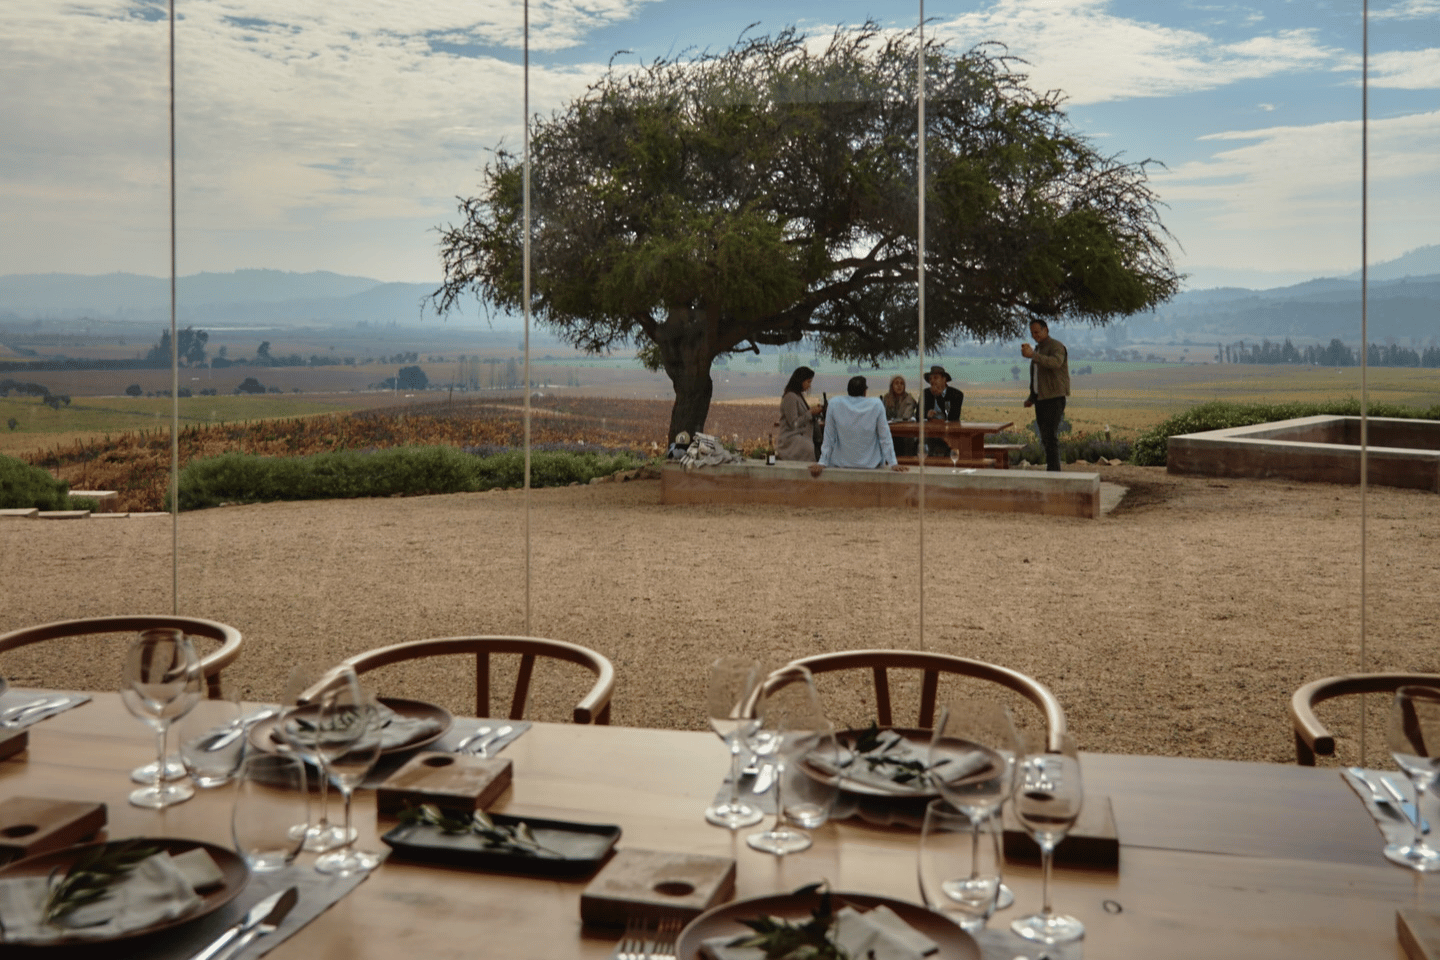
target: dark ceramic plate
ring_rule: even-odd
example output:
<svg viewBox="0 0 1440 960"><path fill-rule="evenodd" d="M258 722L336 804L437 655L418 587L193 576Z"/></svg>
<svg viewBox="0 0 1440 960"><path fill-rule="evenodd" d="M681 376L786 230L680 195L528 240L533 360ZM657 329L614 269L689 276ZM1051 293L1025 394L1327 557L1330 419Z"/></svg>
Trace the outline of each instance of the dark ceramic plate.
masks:
<svg viewBox="0 0 1440 960"><path fill-rule="evenodd" d="M53 950L78 951L93 946L100 946L147 935L196 921L222 908L242 892L249 879L249 869L241 858L232 850L195 840L152 838L134 838L140 845L157 848L176 855L198 848L206 850L224 878L217 886L196 893L202 901L190 913L106 938L74 938L44 942L22 942L25 948L50 954ZM32 876L45 876L57 869L62 871L98 844L86 844L42 854L12 863L0 870L0 880ZM107 956L117 957L125 955L108 949Z"/></svg>
<svg viewBox="0 0 1440 960"><path fill-rule="evenodd" d="M474 834L448 834L433 826L421 824L401 824L380 837L399 858L427 861L474 869L533 875L562 876L580 876L590 874L604 862L622 834L620 826L581 823L497 814L490 814L496 825L509 826L522 822L528 825L539 844L553 852L535 854L515 852L487 845L484 839Z"/></svg>

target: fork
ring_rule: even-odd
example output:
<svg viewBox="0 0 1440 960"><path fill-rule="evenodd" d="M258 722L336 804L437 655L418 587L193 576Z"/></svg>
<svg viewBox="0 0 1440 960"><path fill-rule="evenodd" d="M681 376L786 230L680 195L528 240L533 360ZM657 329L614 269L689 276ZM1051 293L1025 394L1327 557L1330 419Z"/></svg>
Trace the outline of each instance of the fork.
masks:
<svg viewBox="0 0 1440 960"><path fill-rule="evenodd" d="M623 936L617 946L612 960L647 960L649 955L646 946L648 938L648 923L644 920L633 918L627 918Z"/></svg>
<svg viewBox="0 0 1440 960"><path fill-rule="evenodd" d="M682 925L678 918L668 917L662 919L659 923L648 960L677 960L677 941Z"/></svg>

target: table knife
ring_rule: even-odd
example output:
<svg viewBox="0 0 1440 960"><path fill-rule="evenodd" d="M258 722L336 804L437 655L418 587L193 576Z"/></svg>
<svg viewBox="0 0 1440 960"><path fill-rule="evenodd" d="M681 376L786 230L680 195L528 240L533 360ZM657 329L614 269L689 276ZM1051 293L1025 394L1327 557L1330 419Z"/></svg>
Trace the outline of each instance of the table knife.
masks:
<svg viewBox="0 0 1440 960"><path fill-rule="evenodd" d="M0 711L0 726L10 726L19 722L31 714L37 712L42 712L53 708L62 706L69 701L69 697L52 697L13 706Z"/></svg>
<svg viewBox="0 0 1440 960"><path fill-rule="evenodd" d="M752 795L760 795L768 791L775 781L776 768L773 762L765 762L761 764L751 791Z"/></svg>
<svg viewBox="0 0 1440 960"><path fill-rule="evenodd" d="M492 733L484 737L470 746L468 751L483 758L488 758L490 748L498 741L514 731L513 725L504 725Z"/></svg>
<svg viewBox="0 0 1440 960"><path fill-rule="evenodd" d="M213 960L216 954L237 937L253 928L268 916L284 895L283 891L268 896L254 905L239 922L223 931L215 940L190 959L192 960Z"/></svg>
<svg viewBox="0 0 1440 960"><path fill-rule="evenodd" d="M266 914L242 933L226 948L214 956L212 960L229 960L260 936L268 935L276 931L283 920L298 901L298 887L292 886L281 893Z"/></svg>
<svg viewBox="0 0 1440 960"><path fill-rule="evenodd" d="M1377 777L1383 787L1394 799L1409 821L1419 829L1422 834L1429 834L1430 824L1420 815L1417 804L1407 800L1404 794L1395 787L1393 783L1382 774Z"/></svg>

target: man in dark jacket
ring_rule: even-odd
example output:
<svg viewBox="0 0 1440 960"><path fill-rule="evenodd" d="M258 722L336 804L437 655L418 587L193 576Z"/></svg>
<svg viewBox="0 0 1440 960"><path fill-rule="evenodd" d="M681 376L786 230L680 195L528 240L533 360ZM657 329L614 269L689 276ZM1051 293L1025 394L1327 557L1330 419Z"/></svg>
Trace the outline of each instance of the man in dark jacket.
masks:
<svg viewBox="0 0 1440 960"><path fill-rule="evenodd" d="M1047 471L1061 471L1058 432L1065 410L1066 398L1070 392L1070 380L1068 370L1068 353L1064 345L1050 336L1047 321L1036 319L1029 324L1032 338L1037 342L1033 348L1029 343L1021 345L1022 356L1031 360L1030 377L1031 391L1023 406L1035 408L1036 426L1046 455Z"/></svg>
<svg viewBox="0 0 1440 960"><path fill-rule="evenodd" d="M930 388L922 392L922 418L928 422L960 422L964 393L950 386L951 377L942 366L934 365L925 378ZM944 440L926 438L927 456L948 456L951 450Z"/></svg>

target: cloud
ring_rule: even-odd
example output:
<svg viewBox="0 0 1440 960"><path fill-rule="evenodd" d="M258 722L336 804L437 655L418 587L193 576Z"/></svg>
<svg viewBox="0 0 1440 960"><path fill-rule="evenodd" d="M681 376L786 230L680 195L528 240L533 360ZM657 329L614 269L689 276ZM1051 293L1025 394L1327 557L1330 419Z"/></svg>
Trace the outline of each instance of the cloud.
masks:
<svg viewBox="0 0 1440 960"><path fill-rule="evenodd" d="M1418 90L1440 89L1440 47L1416 51L1392 51L1375 54L1370 57L1370 84L1375 87Z"/></svg>
<svg viewBox="0 0 1440 960"><path fill-rule="evenodd" d="M1287 269L1357 262L1360 224L1361 124L1357 119L1338 122L1219 133L1203 139L1225 146L1212 156L1155 172L1154 183L1162 198L1189 221L1200 244L1187 242L1183 229L1176 230L1195 263L1254 262ZM1430 186L1440 180L1440 111L1370 121L1371 233L1399 251L1433 241L1433 223L1440 219L1440 198Z"/></svg>
<svg viewBox="0 0 1440 960"><path fill-rule="evenodd" d="M1312 30L1280 30L1231 43L1220 42L1200 32L1110 15L1111 0L1001 0L985 10L965 14L938 25L941 33L963 46L996 39L1008 45L1012 53L1028 61L1031 84L1040 89L1062 89L1074 104L1087 104L1141 97L1159 97L1212 89L1242 81L1301 71L1332 68L1344 52L1321 44Z"/></svg>
<svg viewBox="0 0 1440 960"><path fill-rule="evenodd" d="M434 263L433 239L413 223L436 223L452 214L454 195L473 191L490 146L520 142L523 120L521 0L498 3L438 0L412 6L388 0L349 0L344 4L274 0L205 0L182 5L176 33L178 214L190 238L242 231L304 233L323 223L411 220L418 260ZM162 239L168 211L167 32L163 4L133 0L6 0L0 43L0 127L7 131L0 148L1 257L16 270L88 255L104 270L129 256L118 236L139 228ZM532 50L572 47L597 27L634 17L650 0L537 0L531 10ZM571 99L606 68L603 64L531 64L531 109L543 113ZM93 229L78 245L63 223L89 223Z"/></svg>
<svg viewBox="0 0 1440 960"><path fill-rule="evenodd" d="M1369 15L1372 20L1394 20L1433 19L1440 16L1440 0L1404 0L1387 9L1376 6L1371 8Z"/></svg>

